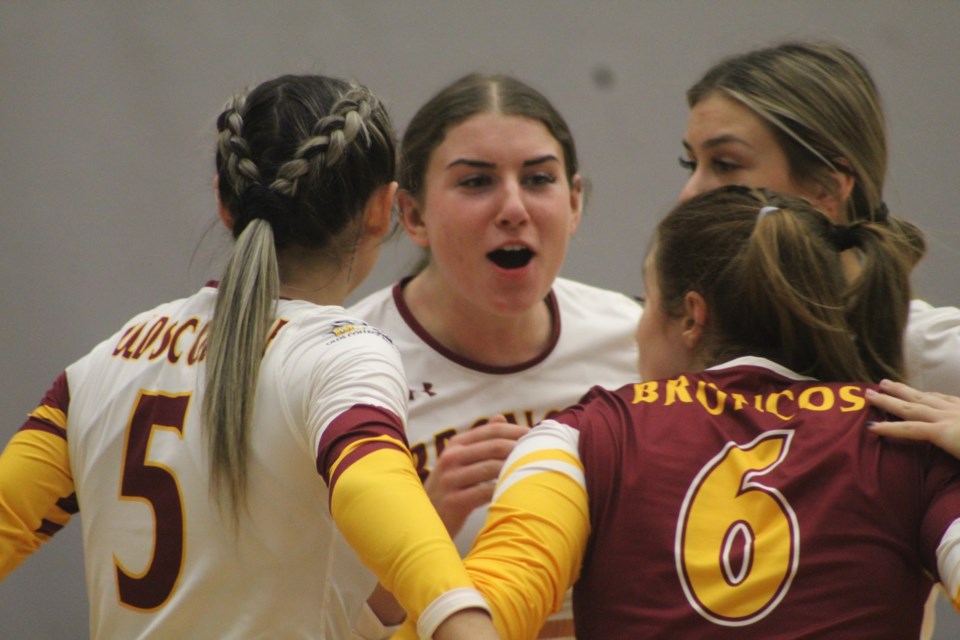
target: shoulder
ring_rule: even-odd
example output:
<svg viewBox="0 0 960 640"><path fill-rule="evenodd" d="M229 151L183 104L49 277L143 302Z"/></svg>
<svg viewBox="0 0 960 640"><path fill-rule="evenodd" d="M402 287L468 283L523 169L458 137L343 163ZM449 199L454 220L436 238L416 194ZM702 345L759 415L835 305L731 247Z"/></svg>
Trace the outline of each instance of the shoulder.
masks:
<svg viewBox="0 0 960 640"><path fill-rule="evenodd" d="M397 285L395 284L383 288L368 295L347 307L347 312L357 317L375 323L375 318L382 318L387 314L395 310L394 295L394 291Z"/></svg>
<svg viewBox="0 0 960 640"><path fill-rule="evenodd" d="M305 393L313 397L329 393L334 389L345 389L352 386L397 386L397 392L405 394L406 387L400 355L390 338L377 328L336 306L320 306L298 301L283 301L278 311L278 318L265 354L261 371L261 379L274 388L277 395L297 397Z"/></svg>
<svg viewBox="0 0 960 640"><path fill-rule="evenodd" d="M924 333L933 332L960 332L960 308L954 307L936 307L922 300L914 299L910 304L908 319L908 332Z"/></svg>
<svg viewBox="0 0 960 640"><path fill-rule="evenodd" d="M627 414L638 411L633 401L635 384L631 383L614 389L598 385L591 387L580 399L577 403L553 415L552 419L569 427L578 430L587 425L593 429L599 424L615 425L620 424L620 419Z"/></svg>
<svg viewBox="0 0 960 640"><path fill-rule="evenodd" d="M602 288L563 278L557 278L554 283L553 290L563 314L575 313L584 316L602 318L609 320L620 319L631 322L636 322L639 318L642 311L642 305L636 299L623 293Z"/></svg>
<svg viewBox="0 0 960 640"><path fill-rule="evenodd" d="M905 345L908 374L911 383L923 389L956 395L960 395L960 309L953 307L935 307L921 300L912 300L910 307L905 338Z"/></svg>
<svg viewBox="0 0 960 640"><path fill-rule="evenodd" d="M85 356L71 365L71 370L78 371L82 362L90 363L100 355L111 360L122 351L124 359L128 359L132 351L158 348L177 337L181 347L188 342L195 345L205 339L205 327L212 316L216 300L216 287L207 285L191 296L165 302L138 313L127 320L112 334L93 347Z"/></svg>
<svg viewBox="0 0 960 640"><path fill-rule="evenodd" d="M313 345L328 348L341 345L351 348L357 348L365 344L372 344L396 351L390 338L377 327L363 319L357 314L337 306L321 306L299 301L284 301L278 309L275 336L277 340L283 338L285 342L304 347Z"/></svg>

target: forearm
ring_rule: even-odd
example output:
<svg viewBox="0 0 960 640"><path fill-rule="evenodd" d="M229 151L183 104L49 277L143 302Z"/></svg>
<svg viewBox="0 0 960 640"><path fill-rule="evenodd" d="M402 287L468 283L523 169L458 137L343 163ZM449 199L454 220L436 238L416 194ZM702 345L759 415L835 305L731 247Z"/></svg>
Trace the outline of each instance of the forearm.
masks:
<svg viewBox="0 0 960 640"><path fill-rule="evenodd" d="M367 604L380 621L385 626L394 626L402 623L405 618L405 612L402 607L389 591L385 589L382 585L378 584L374 591L367 600Z"/></svg>
<svg viewBox="0 0 960 640"><path fill-rule="evenodd" d="M470 576L491 607L498 632L508 638L535 638L549 614L559 609L565 592L576 579L589 533L589 516L586 492L581 482L566 473L547 470L533 472L502 491L491 506L486 523L465 562ZM508 469L504 479L511 477Z"/></svg>
<svg viewBox="0 0 960 640"><path fill-rule="evenodd" d="M434 640L495 640L500 637L495 631L488 612L474 609L470 609L456 613L443 622L437 629L433 637Z"/></svg>
<svg viewBox="0 0 960 640"><path fill-rule="evenodd" d="M473 587L455 547L426 495L407 453L397 448L381 448L355 460L339 476L331 497L331 509L335 522L361 559L375 574L383 586L393 594L411 617L417 622L421 635L430 635L447 616L464 609L485 608L484 600Z"/></svg>
<svg viewBox="0 0 960 640"><path fill-rule="evenodd" d="M68 465L65 439L45 432L27 430L18 432L10 441L0 457L0 580L7 575L69 521L72 512L63 508L61 500L73 494L73 484Z"/></svg>

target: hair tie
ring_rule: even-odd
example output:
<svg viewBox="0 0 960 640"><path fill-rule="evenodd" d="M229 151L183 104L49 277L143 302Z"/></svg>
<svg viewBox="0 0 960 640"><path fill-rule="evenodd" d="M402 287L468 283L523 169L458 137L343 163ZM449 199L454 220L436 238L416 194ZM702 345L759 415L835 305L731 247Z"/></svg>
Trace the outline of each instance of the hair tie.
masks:
<svg viewBox="0 0 960 640"><path fill-rule="evenodd" d="M235 237L253 220L260 219L270 224L274 234L275 241L279 246L286 242L289 229L289 223L288 206L284 199L268 187L260 183L253 183L245 188L238 199L238 207L237 218L234 230Z"/></svg>
<svg viewBox="0 0 960 640"><path fill-rule="evenodd" d="M880 223L884 223L888 222L889 216L889 210L885 202L881 201L880 205L876 209L873 213L873 221Z"/></svg>
<svg viewBox="0 0 960 640"><path fill-rule="evenodd" d="M841 225L837 224L832 227L832 235L831 239L836 251L841 252L861 245L861 237L859 233L859 226L855 225Z"/></svg>
<svg viewBox="0 0 960 640"><path fill-rule="evenodd" d="M757 217L757 222L758 222L767 215L773 212L781 210L779 207L771 206L765 206L759 210Z"/></svg>

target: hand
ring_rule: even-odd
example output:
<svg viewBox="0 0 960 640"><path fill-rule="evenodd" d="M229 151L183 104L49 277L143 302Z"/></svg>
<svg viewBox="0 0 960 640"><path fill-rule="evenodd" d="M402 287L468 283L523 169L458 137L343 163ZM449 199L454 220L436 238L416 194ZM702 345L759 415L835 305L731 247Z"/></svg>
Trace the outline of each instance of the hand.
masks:
<svg viewBox="0 0 960 640"><path fill-rule="evenodd" d="M448 440L433 469L424 483L427 493L451 536L455 536L461 529L466 519L473 510L488 503L492 498L496 481L504 461L520 437L530 430L526 427L507 422L503 416L497 416L487 423L456 435Z"/></svg>
<svg viewBox="0 0 960 640"><path fill-rule="evenodd" d="M866 393L866 399L873 405L897 416L903 418L902 422L891 421L874 423L869 428L877 434L915 440L928 441L960 459L960 398L940 393L919 391L905 384L884 380L880 384L881 394L869 389Z"/></svg>

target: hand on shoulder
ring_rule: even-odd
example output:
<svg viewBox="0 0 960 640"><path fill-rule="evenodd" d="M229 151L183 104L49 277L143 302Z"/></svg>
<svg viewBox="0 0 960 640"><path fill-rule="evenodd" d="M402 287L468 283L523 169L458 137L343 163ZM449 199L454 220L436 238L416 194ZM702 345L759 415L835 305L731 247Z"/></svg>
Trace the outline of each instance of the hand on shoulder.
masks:
<svg viewBox="0 0 960 640"><path fill-rule="evenodd" d="M871 424L870 429L880 435L930 442L960 459L960 397L933 392L922 392L906 384L883 380L880 384L881 393L867 389L866 398L872 404L903 419L902 421L888 421Z"/></svg>

